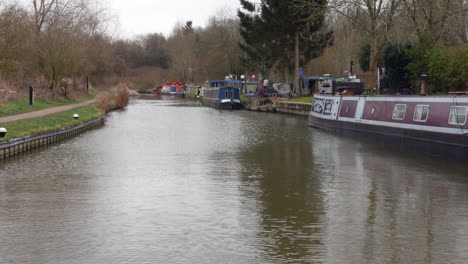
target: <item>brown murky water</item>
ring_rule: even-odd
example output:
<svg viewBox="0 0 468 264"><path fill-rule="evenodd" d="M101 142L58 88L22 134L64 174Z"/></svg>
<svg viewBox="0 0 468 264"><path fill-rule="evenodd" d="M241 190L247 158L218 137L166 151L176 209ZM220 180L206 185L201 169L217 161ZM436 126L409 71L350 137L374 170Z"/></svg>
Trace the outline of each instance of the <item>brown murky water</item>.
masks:
<svg viewBox="0 0 468 264"><path fill-rule="evenodd" d="M330 134L307 127L306 118L241 111L220 111L179 101L143 100L133 100L127 111L112 113L107 119L105 126L58 145L0 163L0 263L466 263L468 256L468 166L460 162L444 161L422 155L404 153L362 141Z"/></svg>

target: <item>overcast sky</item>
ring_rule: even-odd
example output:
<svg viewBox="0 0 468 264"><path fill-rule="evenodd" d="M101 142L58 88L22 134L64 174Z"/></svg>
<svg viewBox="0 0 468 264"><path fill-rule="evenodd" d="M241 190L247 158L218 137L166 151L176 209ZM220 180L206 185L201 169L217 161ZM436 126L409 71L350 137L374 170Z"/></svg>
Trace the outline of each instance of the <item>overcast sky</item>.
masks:
<svg viewBox="0 0 468 264"><path fill-rule="evenodd" d="M108 5L113 13L118 17L119 25L118 29L120 37L126 38L130 38L141 34L158 32L168 36L176 22L183 21L192 20L194 27L206 25L209 16L214 15L218 10L223 9L230 10L234 16L237 10L240 6L239 0L107 0Z"/></svg>

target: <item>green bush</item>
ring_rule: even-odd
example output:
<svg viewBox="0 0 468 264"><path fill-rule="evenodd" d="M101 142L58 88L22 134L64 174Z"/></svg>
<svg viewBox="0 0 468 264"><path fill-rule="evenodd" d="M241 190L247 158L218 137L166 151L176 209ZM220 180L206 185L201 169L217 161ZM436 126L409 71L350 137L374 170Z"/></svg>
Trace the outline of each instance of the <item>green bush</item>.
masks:
<svg viewBox="0 0 468 264"><path fill-rule="evenodd" d="M466 89L467 72L468 64L468 45L463 45L455 47L451 47L431 44L428 38L423 38L412 48L407 50L406 54L410 61L407 67L410 73L412 81L414 87L418 88L420 84L419 77L422 74L428 74L428 94L445 93L451 90L462 90Z"/></svg>
<svg viewBox="0 0 468 264"><path fill-rule="evenodd" d="M410 73L407 67L410 62L405 52L412 47L408 44L403 44L395 43L397 44L388 43L384 48L382 58L385 69L385 80L388 84L389 88L393 91L397 92L401 92L401 89L405 89L410 88L411 84L409 79Z"/></svg>
<svg viewBox="0 0 468 264"><path fill-rule="evenodd" d="M365 44L361 46L358 56L358 62L361 68L364 72L367 72L369 70L370 64L370 57L371 49L370 44Z"/></svg>

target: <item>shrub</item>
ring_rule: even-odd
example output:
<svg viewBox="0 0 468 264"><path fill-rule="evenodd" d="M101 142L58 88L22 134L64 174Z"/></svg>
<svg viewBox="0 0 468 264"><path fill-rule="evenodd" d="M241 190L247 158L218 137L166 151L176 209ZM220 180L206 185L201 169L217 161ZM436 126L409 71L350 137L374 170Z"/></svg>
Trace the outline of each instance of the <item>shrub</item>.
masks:
<svg viewBox="0 0 468 264"><path fill-rule="evenodd" d="M407 51L407 56L411 61L407 67L411 75L413 86L418 87L420 82L418 77L422 74L428 74L428 94L440 93L444 93L451 90L461 90L466 89L466 82L468 63L467 64L468 54L468 45L463 45L455 47L451 47L433 44L426 38L422 38L415 46Z"/></svg>
<svg viewBox="0 0 468 264"><path fill-rule="evenodd" d="M371 49L370 44L365 44L360 48L358 56L358 62L361 68L364 72L367 72L369 70L370 64L370 57Z"/></svg>
<svg viewBox="0 0 468 264"><path fill-rule="evenodd" d="M129 100L129 93L127 87L123 84L119 84L112 92L108 92L102 93L97 96L96 102L96 106L100 109L106 112L112 111L112 110L125 108L128 104Z"/></svg>
<svg viewBox="0 0 468 264"><path fill-rule="evenodd" d="M382 59L385 70L385 80L388 84L390 89L396 92L400 92L401 89L410 88L411 84L409 79L410 73L407 67L410 61L405 54L407 49L411 48L411 46L407 44L393 44L389 43L384 47Z"/></svg>

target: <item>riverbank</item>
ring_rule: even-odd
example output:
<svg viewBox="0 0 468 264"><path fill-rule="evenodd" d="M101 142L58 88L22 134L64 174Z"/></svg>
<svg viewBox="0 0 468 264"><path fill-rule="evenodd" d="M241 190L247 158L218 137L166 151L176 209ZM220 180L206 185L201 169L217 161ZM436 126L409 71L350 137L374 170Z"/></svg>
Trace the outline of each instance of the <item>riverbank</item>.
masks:
<svg viewBox="0 0 468 264"><path fill-rule="evenodd" d="M97 94L98 93L94 92L75 99L58 99L52 100L40 98L36 98L33 105L29 105L29 101L27 97L21 100L11 100L1 103L0 102L0 123L5 122L1 118L4 117L16 115L38 111L55 107L70 105L81 103L95 99Z"/></svg>
<svg viewBox="0 0 468 264"><path fill-rule="evenodd" d="M250 99L245 105L245 109L253 111L264 112L279 113L283 113L304 116L308 116L312 105L312 97L304 97L289 99L267 98L259 98L255 97Z"/></svg>
<svg viewBox="0 0 468 264"><path fill-rule="evenodd" d="M24 119L28 119L40 117L55 113L66 111L75 108L88 105L96 102L95 98L87 101L79 103L73 104L64 105L60 106L47 108L40 110L31 112L27 112L20 114L13 115L2 117L0 117L0 124Z"/></svg>
<svg viewBox="0 0 468 264"><path fill-rule="evenodd" d="M90 105L83 106L65 111L47 115L41 117L24 119L9 122L1 123L0 126L7 128L7 133L5 137L0 139L0 143L27 136L33 136L59 130L65 128L73 127L85 122L98 118L104 115L105 111L99 109L93 104L88 104ZM79 119L74 119L72 115L77 114L79 115Z"/></svg>
<svg viewBox="0 0 468 264"><path fill-rule="evenodd" d="M62 104L65 102L75 102L74 100L56 101L43 101L35 108L42 108L42 110L31 112L25 112L30 108L12 108L12 106L25 104L20 102L11 101L7 103L11 108L4 107L5 113L16 113L23 112L23 114L16 115L12 115L0 118L0 127L7 129L6 137L0 138L0 143L18 139L29 136L35 136L61 130L65 128L71 128L76 127L83 123L100 118L110 111L123 108L128 104L128 89L119 86L115 89L107 92L100 93L97 97L95 93L88 95L94 99L75 104L70 104L57 107L46 107L51 105ZM76 113L79 118L73 118Z"/></svg>
<svg viewBox="0 0 468 264"><path fill-rule="evenodd" d="M250 97L242 93L239 98L244 109L248 110L261 112L282 113L292 114L295 115L308 116L312 105L313 97L309 96L293 98L286 99L272 98L268 98ZM187 93L185 98L194 100L196 98L194 94Z"/></svg>

